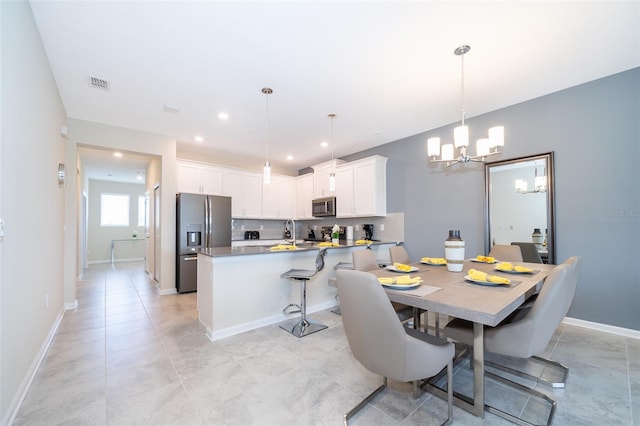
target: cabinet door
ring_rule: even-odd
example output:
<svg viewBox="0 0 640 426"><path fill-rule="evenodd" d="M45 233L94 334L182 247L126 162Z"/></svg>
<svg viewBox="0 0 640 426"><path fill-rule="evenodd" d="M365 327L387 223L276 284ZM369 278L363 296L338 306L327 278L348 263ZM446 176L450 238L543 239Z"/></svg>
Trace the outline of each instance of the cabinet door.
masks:
<svg viewBox="0 0 640 426"><path fill-rule="evenodd" d="M232 217L243 217L244 215L243 191L244 177L243 173L231 170L224 170L224 195L228 196L232 198Z"/></svg>
<svg viewBox="0 0 640 426"><path fill-rule="evenodd" d="M179 162L177 164L177 188L178 192L191 193L201 193L202 189L200 183L200 166L195 164Z"/></svg>
<svg viewBox="0 0 640 426"><path fill-rule="evenodd" d="M353 163L353 186L354 214L357 216L386 216L386 158L382 157L375 157Z"/></svg>
<svg viewBox="0 0 640 426"><path fill-rule="evenodd" d="M314 169L313 192L315 198L328 197L335 194L329 190L329 176L332 170L332 166L328 166L317 169L318 170Z"/></svg>
<svg viewBox="0 0 640 426"><path fill-rule="evenodd" d="M313 192L314 182L314 178L313 174L307 174L296 178L296 215L297 219L309 219L313 218L311 209L311 205L314 194Z"/></svg>
<svg viewBox="0 0 640 426"><path fill-rule="evenodd" d="M296 200L295 181L293 178L284 177L279 179L277 198L278 202L278 218L293 218L295 215Z"/></svg>
<svg viewBox="0 0 640 426"><path fill-rule="evenodd" d="M354 203L353 168L350 166L343 166L336 169L336 189L335 193L336 197L336 217L350 217L354 216Z"/></svg>
<svg viewBox="0 0 640 426"><path fill-rule="evenodd" d="M244 175L243 182L243 191L244 217L253 218L260 218L262 215L262 175L255 173L248 173Z"/></svg>
<svg viewBox="0 0 640 426"><path fill-rule="evenodd" d="M202 167L200 177L202 192L209 195L223 195L222 180L222 170L218 168L214 167L205 166Z"/></svg>

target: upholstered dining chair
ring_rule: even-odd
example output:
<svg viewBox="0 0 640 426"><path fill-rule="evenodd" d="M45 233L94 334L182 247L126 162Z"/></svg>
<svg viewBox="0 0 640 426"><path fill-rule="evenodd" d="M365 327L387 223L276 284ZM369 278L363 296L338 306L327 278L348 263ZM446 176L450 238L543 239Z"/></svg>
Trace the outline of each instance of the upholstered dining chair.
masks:
<svg viewBox="0 0 640 426"><path fill-rule="evenodd" d="M352 270L337 270L336 275L344 329L353 355L366 369L383 377L383 384L345 415L343 419L346 426L349 419L360 410L379 393L386 388L388 378L404 382L414 381L414 398L418 396L417 381L433 377L446 367L448 383L448 419L442 424L449 424L452 420L453 386L452 381L453 359L455 351L453 344L424 333L403 327L397 317L385 291L373 274Z"/></svg>
<svg viewBox="0 0 640 426"><path fill-rule="evenodd" d="M501 355L519 358L532 358L544 363L561 368L563 377L561 382L551 382L523 372L493 363L487 364L516 375L525 377L557 387L564 387L568 370L565 366L537 355L545 350L558 326L567 313L572 302L578 279L581 261L581 257L572 257L562 264L554 268L547 276L537 298L530 308L520 309L495 327L484 327L484 347L485 351ZM455 319L444 327L445 335L449 338L469 346L473 346L473 324L467 320ZM543 397L552 402L552 409L547 423L550 424L555 406L555 401L545 395Z"/></svg>
<svg viewBox="0 0 640 426"><path fill-rule="evenodd" d="M543 263L542 259L537 249L535 244L531 242L511 242L511 245L519 246L521 251L522 257L524 262L535 263Z"/></svg>
<svg viewBox="0 0 640 426"><path fill-rule="evenodd" d="M372 250L366 249L362 250L354 250L352 254L353 265L353 269L359 271L372 271L380 268L379 264ZM414 308L404 304L393 302L391 303L399 319L404 322L414 317Z"/></svg>
<svg viewBox="0 0 640 426"><path fill-rule="evenodd" d="M523 262L522 252L518 246L506 245L494 245L490 251L489 256L496 258L497 260L509 262Z"/></svg>
<svg viewBox="0 0 640 426"><path fill-rule="evenodd" d="M405 248L400 245L389 247L390 259L392 263L397 263L408 264L412 262Z"/></svg>

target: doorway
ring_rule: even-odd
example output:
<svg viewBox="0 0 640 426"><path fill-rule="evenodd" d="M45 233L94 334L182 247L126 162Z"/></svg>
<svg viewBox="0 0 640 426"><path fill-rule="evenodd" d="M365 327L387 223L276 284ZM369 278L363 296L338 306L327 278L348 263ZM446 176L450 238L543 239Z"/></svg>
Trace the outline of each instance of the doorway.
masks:
<svg viewBox="0 0 640 426"><path fill-rule="evenodd" d="M158 185L154 187L154 218L153 222L154 228L154 258L153 267L154 271L153 276L154 280L158 283L160 283L160 270L161 240L160 210L161 202L160 186Z"/></svg>

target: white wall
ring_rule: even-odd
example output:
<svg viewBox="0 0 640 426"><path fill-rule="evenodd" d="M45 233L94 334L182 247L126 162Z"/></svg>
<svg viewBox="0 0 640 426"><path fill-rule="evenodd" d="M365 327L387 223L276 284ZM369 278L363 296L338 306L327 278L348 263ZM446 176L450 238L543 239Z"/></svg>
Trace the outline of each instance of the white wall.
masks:
<svg viewBox="0 0 640 426"><path fill-rule="evenodd" d="M126 241L116 242L114 259L140 260L145 257L144 235L144 226L138 226L138 197L144 197L145 184L137 184L96 180L89 180L88 239L88 263L103 263L111 261L111 246L112 240L121 239L131 239L135 230L140 241ZM112 226L104 227L100 225L101 217L101 193L129 195L130 205L128 226Z"/></svg>
<svg viewBox="0 0 640 426"><path fill-rule="evenodd" d="M0 423L6 424L14 411L35 365L63 311L63 265L65 233L63 228L65 190L59 187L57 181L58 163L65 163L65 141L60 135L60 126L65 124L66 117L28 2L24 1L1 1L0 5L1 23L1 81L0 209L0 218L5 219L5 237L0 246ZM74 163L68 163L68 171L73 173ZM48 294L48 308L44 299Z"/></svg>
<svg viewBox="0 0 640 426"><path fill-rule="evenodd" d="M67 146L67 155L77 159L77 145L92 147L115 149L120 151L157 157L157 161L151 161L145 185L152 195L154 185L160 184L161 198L161 227L167 231L162 234L160 245L160 259L154 259L160 262L160 278L158 292L164 294L175 292L175 222L176 164L176 141L173 137L70 118L68 122L69 134L69 142ZM74 228L78 222L79 197L77 189L68 188L66 193L67 199L66 222L68 228ZM74 294L75 280L74 268L67 268L65 272L65 296ZM74 234L73 247L65 247L66 253L74 253L65 260L75 267L77 260L78 249L77 236ZM73 303L73 300L66 299L66 303Z"/></svg>

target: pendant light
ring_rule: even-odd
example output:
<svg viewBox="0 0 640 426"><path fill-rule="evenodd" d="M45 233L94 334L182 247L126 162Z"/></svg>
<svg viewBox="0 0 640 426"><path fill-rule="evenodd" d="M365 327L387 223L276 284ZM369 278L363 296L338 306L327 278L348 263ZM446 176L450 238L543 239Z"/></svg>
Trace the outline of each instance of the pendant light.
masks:
<svg viewBox="0 0 640 426"><path fill-rule="evenodd" d="M465 122L464 87L464 55L470 51L470 45L461 45L453 51L456 56L460 56L461 60L461 125L454 129L454 144L444 144L441 150L439 137L432 137L427 140L427 146L428 156L431 162L446 162L446 167L459 163L466 163L471 161L478 162L484 162L486 157L501 153L500 149L504 146L504 126L498 126L488 129L488 138L482 138L477 140L476 151L476 156L468 155L467 150L469 143L469 129ZM458 156L454 158L454 149L460 150Z"/></svg>
<svg viewBox="0 0 640 426"><path fill-rule="evenodd" d="M331 122L331 126L330 139L332 159L332 169L329 175L329 190L334 193L336 188L335 165L334 158L333 142L333 127L334 121L336 114L332 113L327 115Z"/></svg>
<svg viewBox="0 0 640 426"><path fill-rule="evenodd" d="M264 88L260 91L266 95L266 157L265 164L263 170L263 184L270 184L271 180L271 170L269 160L269 100L268 102L269 95L273 93L273 90L270 88Z"/></svg>

